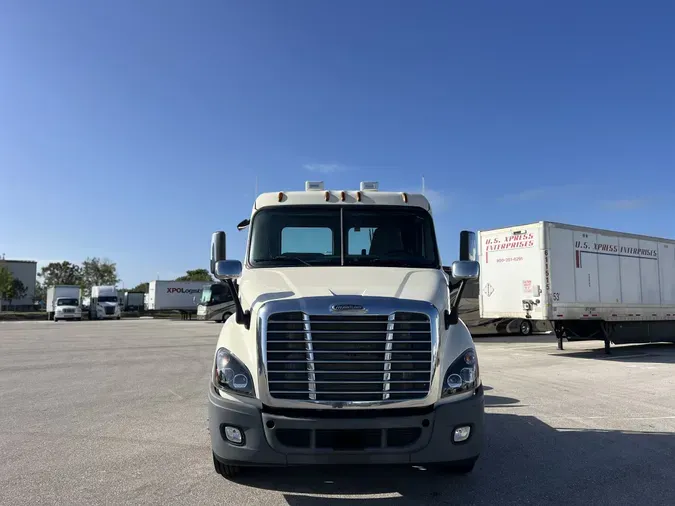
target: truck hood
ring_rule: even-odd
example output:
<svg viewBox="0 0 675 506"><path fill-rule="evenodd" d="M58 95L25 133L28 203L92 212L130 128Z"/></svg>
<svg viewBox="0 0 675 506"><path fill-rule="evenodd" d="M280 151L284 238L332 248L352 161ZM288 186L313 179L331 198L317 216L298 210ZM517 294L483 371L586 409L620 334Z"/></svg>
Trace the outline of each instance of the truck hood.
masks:
<svg viewBox="0 0 675 506"><path fill-rule="evenodd" d="M247 270L240 280L239 289L244 309L269 300L349 295L396 298L431 302L440 310L447 305L447 279L441 270L379 267L339 267L294 267L255 269Z"/></svg>

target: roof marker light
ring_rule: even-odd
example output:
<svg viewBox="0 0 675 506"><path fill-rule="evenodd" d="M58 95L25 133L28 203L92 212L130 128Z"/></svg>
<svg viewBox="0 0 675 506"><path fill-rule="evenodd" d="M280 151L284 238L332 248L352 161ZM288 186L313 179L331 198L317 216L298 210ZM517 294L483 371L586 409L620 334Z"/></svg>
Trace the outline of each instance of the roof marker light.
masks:
<svg viewBox="0 0 675 506"><path fill-rule="evenodd" d="M306 181L305 184L305 191L323 191L324 189L324 182L322 181Z"/></svg>
<svg viewBox="0 0 675 506"><path fill-rule="evenodd" d="M360 184L360 189L362 192L365 191L378 191L379 186L378 182L370 181L362 181Z"/></svg>
<svg viewBox="0 0 675 506"><path fill-rule="evenodd" d="M404 192L402 192L402 198L404 203L408 203L408 195Z"/></svg>
<svg viewBox="0 0 675 506"><path fill-rule="evenodd" d="M340 194L340 198L342 202L343 200L343 203L346 199L346 195L345 191L341 191Z"/></svg>
<svg viewBox="0 0 675 506"><path fill-rule="evenodd" d="M330 192L328 191L323 192L325 193L325 201L327 201L328 202L330 198Z"/></svg>
<svg viewBox="0 0 675 506"><path fill-rule="evenodd" d="M278 202L282 202L284 195L284 193L283 192L279 192L278 195Z"/></svg>
<svg viewBox="0 0 675 506"><path fill-rule="evenodd" d="M361 202L361 197L362 199L361 192L359 191L357 192L356 193L356 200L359 202Z"/></svg>

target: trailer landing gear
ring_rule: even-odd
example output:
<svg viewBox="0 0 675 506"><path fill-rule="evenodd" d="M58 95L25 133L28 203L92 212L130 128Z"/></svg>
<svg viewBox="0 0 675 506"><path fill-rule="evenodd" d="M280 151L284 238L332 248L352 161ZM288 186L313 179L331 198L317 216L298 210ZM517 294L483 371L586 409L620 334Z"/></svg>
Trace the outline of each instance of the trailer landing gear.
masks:
<svg viewBox="0 0 675 506"><path fill-rule="evenodd" d="M566 336L566 333L564 328L561 323L557 322L553 323L554 330L557 340L557 349L561 351L564 349L563 346L563 338L567 337Z"/></svg>
<svg viewBox="0 0 675 506"><path fill-rule="evenodd" d="M602 322L601 327L604 337L604 350L606 355L611 354L610 348L611 340L611 336L614 330L614 326L612 323Z"/></svg>

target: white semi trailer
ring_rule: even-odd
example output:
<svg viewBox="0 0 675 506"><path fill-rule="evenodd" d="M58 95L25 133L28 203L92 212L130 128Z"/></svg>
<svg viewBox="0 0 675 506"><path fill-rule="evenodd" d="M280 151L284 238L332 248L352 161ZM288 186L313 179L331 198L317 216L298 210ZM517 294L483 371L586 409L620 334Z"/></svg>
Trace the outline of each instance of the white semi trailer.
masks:
<svg viewBox="0 0 675 506"><path fill-rule="evenodd" d="M196 312L205 282L203 281L172 281L154 280L149 282L149 288L146 309L149 311L170 311L172 310Z"/></svg>
<svg viewBox="0 0 675 506"><path fill-rule="evenodd" d="M480 318L516 318L536 322L549 321L558 340L558 348L563 350L563 340L603 340L608 354L611 344L666 342L675 342L675 240L542 221L525 225L482 231L478 233L480 272Z"/></svg>

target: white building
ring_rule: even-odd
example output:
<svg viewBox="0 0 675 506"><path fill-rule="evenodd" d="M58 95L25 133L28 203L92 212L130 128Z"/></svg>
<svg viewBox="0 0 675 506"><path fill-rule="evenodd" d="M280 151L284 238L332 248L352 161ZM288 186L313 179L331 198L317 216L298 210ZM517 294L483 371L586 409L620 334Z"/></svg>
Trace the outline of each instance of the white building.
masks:
<svg viewBox="0 0 675 506"><path fill-rule="evenodd" d="M30 260L9 260L0 258L0 264L8 269L14 278L19 280L23 283L27 290L25 296L21 299L11 301L11 310L29 310L33 309L33 300L35 291L37 268L37 262ZM9 300L0 301L3 309L8 309Z"/></svg>

